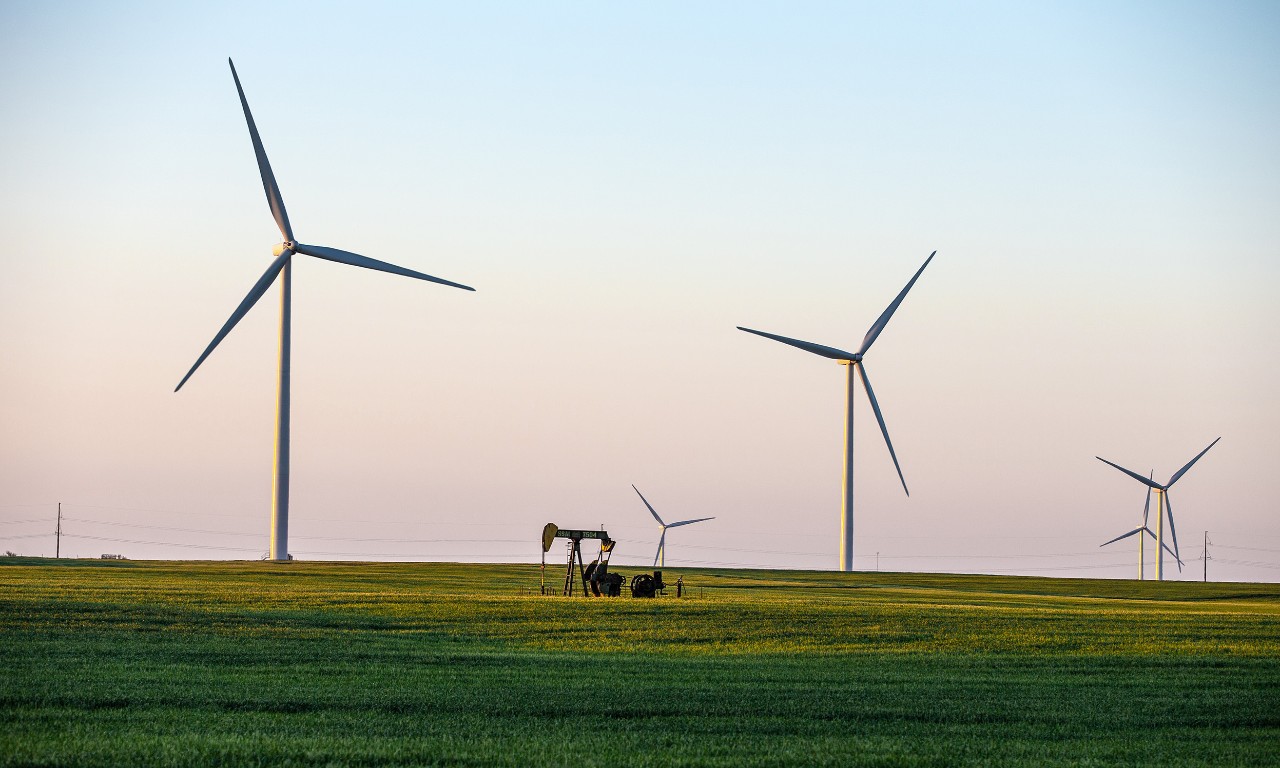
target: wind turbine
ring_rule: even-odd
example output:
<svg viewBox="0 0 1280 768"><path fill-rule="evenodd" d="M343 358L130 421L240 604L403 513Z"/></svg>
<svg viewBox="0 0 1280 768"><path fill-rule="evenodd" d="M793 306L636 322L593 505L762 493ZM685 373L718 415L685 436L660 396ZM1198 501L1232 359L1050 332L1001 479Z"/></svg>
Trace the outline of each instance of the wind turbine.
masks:
<svg viewBox="0 0 1280 768"><path fill-rule="evenodd" d="M668 529L713 519L713 517L694 519L676 522L668 524L664 522L655 510L633 484L632 486L652 515L661 527L661 534L654 560L654 567L665 567L665 536Z"/></svg>
<svg viewBox="0 0 1280 768"><path fill-rule="evenodd" d="M278 276L282 275L279 344L278 390L272 525L270 555L271 560L288 560L289 424L290 398L291 260L295 253L418 279L473 291L470 287L346 251L328 247L302 244L295 241L280 190L272 171L233 62L228 59L248 127L268 203L284 240L273 248L274 259L176 387L177 393L215 348L266 292Z"/></svg>
<svg viewBox="0 0 1280 768"><path fill-rule="evenodd" d="M893 301L870 327L857 353L738 326L739 330L778 341L833 360L847 367L846 406L844 458L844 477L842 503L840 553L840 571L853 571L853 438L855 379L855 369L861 379L905 492L909 494L880 409L865 369L864 357L916 281L935 255L934 251Z"/></svg>
<svg viewBox="0 0 1280 768"><path fill-rule="evenodd" d="M1099 547L1104 547L1110 544L1140 533L1145 532L1159 542L1158 536L1149 529L1149 508L1153 488L1148 487L1146 497L1143 522L1141 526L1104 543ZM1145 559L1144 546L1145 539L1140 535L1138 553L1138 580L1143 580ZM1160 547L1174 555L1174 552L1161 542ZM1183 563L1175 556L1180 568ZM1153 478L1153 470L1150 477Z"/></svg>
<svg viewBox="0 0 1280 768"><path fill-rule="evenodd" d="M1147 486L1157 494L1157 531L1155 536L1161 547L1157 552L1157 580L1163 580L1163 554L1166 549L1163 540L1163 517L1167 513L1173 544L1173 553L1181 571L1181 563L1170 499L1168 491L1191 467L1222 438L1219 437L1180 469L1163 485L1157 484L1152 480L1100 457L1095 457L1101 461L1132 477Z"/></svg>

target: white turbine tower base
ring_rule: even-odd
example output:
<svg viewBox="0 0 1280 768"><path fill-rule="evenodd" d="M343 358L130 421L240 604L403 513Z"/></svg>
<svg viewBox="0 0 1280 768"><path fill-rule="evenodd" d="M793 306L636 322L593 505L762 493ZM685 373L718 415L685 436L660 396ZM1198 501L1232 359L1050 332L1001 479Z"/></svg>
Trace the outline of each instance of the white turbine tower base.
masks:
<svg viewBox="0 0 1280 768"><path fill-rule="evenodd" d="M654 560L654 567L665 567L665 537L668 529L714 519L713 517L700 518L676 522L668 524L664 522L655 510L633 484L632 486L661 528L661 533L658 546Z"/></svg>
<svg viewBox="0 0 1280 768"><path fill-rule="evenodd" d="M840 524L839 571L852 571L854 558L853 533L854 486L853 458L854 450L854 398L856 386L855 373L861 379L891 457L905 492L909 493L880 408L866 371L864 356L869 350L905 297L935 255L934 250L903 289L869 329L858 352L852 353L836 348L738 326L739 330L774 340L836 361L847 368L846 401L842 504Z"/></svg>
<svg viewBox="0 0 1280 768"><path fill-rule="evenodd" d="M249 131L266 196L274 219L284 239L272 249L275 258L177 386L175 392L179 391L200 365L267 291L277 276L281 276L281 307L278 372L278 389L270 553L270 559L282 561L291 559L288 552L289 483L291 300L291 274L292 256L299 254L475 291L470 287L349 252L327 247L301 244L295 241L283 200L233 63L228 59Z"/></svg>

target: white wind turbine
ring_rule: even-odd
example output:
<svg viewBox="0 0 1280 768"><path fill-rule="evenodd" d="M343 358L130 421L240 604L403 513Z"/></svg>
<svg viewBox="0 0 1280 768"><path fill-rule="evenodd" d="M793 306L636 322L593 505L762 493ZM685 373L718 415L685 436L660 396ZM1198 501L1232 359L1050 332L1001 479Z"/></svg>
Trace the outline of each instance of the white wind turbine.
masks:
<svg viewBox="0 0 1280 768"><path fill-rule="evenodd" d="M787 344L824 357L830 358L847 367L845 438L840 550L840 571L853 571L853 437L855 378L855 368L861 379L905 492L909 494L877 400L867 375L863 359L913 285L935 255L934 250L904 288L869 329L857 353L738 326L740 330Z"/></svg>
<svg viewBox="0 0 1280 768"><path fill-rule="evenodd" d="M682 521L666 524L637 488L633 484L632 486L661 528L661 534L654 560L654 567L665 567L665 536L668 529L713 519L714 517L701 518Z"/></svg>
<svg viewBox="0 0 1280 768"><path fill-rule="evenodd" d="M1176 530L1168 491L1191 467L1222 438L1219 437L1174 474L1167 483L1161 485L1132 471L1099 457L1096 458L1130 476L1147 486L1157 494L1157 530L1155 537L1161 548L1157 550L1157 580L1163 580L1163 554L1166 549L1163 540L1163 522L1166 512L1168 518L1173 544L1173 554L1181 570L1180 556L1176 536Z"/></svg>
<svg viewBox="0 0 1280 768"><path fill-rule="evenodd" d="M272 248L275 258L174 390L179 390L214 349L266 292L278 275L282 275L275 466L270 559L287 561L289 463L291 258L298 253L327 260L419 279L473 291L470 287L346 251L320 246L302 244L295 241L280 190L277 184L233 63L228 59L247 123L268 203L284 240Z"/></svg>
<svg viewBox="0 0 1280 768"><path fill-rule="evenodd" d="M1144 507L1143 525L1104 543L1099 547L1104 547L1110 544L1124 539L1130 536L1144 532L1159 543L1159 537L1149 529L1149 508L1153 488L1148 487ZM1144 580L1144 572L1145 556L1144 545L1145 539L1139 535L1138 562L1138 580ZM1175 553L1161 542L1160 547L1171 554ZM1181 568L1182 562L1175 555L1175 559ZM1153 470L1150 477L1153 478Z"/></svg>

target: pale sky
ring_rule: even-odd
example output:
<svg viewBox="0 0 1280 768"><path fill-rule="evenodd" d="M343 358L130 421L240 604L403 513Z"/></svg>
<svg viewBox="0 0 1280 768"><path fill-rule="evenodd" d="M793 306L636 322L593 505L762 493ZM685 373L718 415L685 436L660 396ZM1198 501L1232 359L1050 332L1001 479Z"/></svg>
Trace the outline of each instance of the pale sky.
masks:
<svg viewBox="0 0 1280 768"><path fill-rule="evenodd" d="M52 555L55 505L64 503L63 555L145 558L257 558L268 549L278 297L272 290L176 395L173 388L269 262L277 241L226 59L234 57L299 240L346 249L476 287L474 294L300 256L294 265L292 551L301 559L537 561L542 523L606 528L619 542L615 564L647 565L659 535L631 483L669 520L717 516L669 534L667 564L832 569L837 565L844 373L835 363L734 330L737 324L850 349L934 248L935 258L866 359L912 495L904 496L864 395L857 402L855 567L885 569L1132 578L1136 544L1097 545L1139 524L1144 487L1094 459L1096 454L1162 481L1219 435L1222 439L1171 493L1187 578L1200 578L1203 532L1209 530L1212 579L1280 580L1280 515L1267 489L1280 461L1280 214L1280 9L1274 3L688 4L5 4L0 12L0 550Z"/></svg>

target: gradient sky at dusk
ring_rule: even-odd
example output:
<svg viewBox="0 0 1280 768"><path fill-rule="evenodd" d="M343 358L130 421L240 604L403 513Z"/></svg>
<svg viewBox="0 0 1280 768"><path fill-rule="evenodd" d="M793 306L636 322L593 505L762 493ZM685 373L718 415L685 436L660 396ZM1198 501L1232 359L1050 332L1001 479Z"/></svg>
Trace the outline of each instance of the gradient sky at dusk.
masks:
<svg viewBox="0 0 1280 768"><path fill-rule="evenodd" d="M620 541L616 563L648 563L658 535L632 483L669 519L718 518L670 533L667 564L836 567L844 373L835 363L734 330L736 325L852 348L932 249L939 251L866 360L912 495L904 497L864 395L857 410L855 567L998 572L1131 578L1136 546L1098 544L1137 525L1145 491L1094 455L1164 479L1218 436L1224 437L1171 494L1188 578L1199 578L1203 531L1214 540L1212 579L1280 580L1280 511L1270 491L1280 457L1280 7L1273 3L835 3L63 4L4 2L0 15L0 550L52 555L54 509L64 503L63 555L254 559L267 550L275 396L275 290L235 329L178 395L171 391L270 260L278 235L267 207L226 58L234 58L300 241L340 247L477 287L475 294L302 257L294 260L292 551L300 558L537 560L540 526L605 527Z"/></svg>

